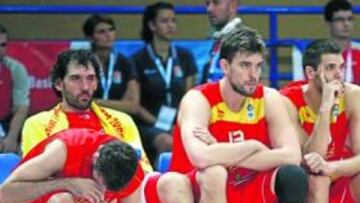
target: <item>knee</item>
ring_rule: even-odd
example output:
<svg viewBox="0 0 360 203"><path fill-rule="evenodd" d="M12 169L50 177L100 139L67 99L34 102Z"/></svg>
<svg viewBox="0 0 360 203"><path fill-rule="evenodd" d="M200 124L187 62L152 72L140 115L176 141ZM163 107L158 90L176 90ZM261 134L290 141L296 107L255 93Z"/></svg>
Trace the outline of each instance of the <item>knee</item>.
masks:
<svg viewBox="0 0 360 203"><path fill-rule="evenodd" d="M353 197L355 198L356 202L360 202L360 174L356 174L358 175L353 176L350 183L351 192Z"/></svg>
<svg viewBox="0 0 360 203"><path fill-rule="evenodd" d="M189 179L184 175L172 172L169 172L162 175L157 184L157 189L158 195L161 200L161 202L191 202L193 199L191 184Z"/></svg>
<svg viewBox="0 0 360 203"><path fill-rule="evenodd" d="M59 193L52 196L51 197L47 202L48 203L74 203L74 201L73 197L70 193L64 192L63 193Z"/></svg>
<svg viewBox="0 0 360 203"><path fill-rule="evenodd" d="M158 153L164 152L166 151L170 151L172 150L173 140L172 135L167 133L162 133L158 135L157 135L154 141L154 145Z"/></svg>
<svg viewBox="0 0 360 203"><path fill-rule="evenodd" d="M227 171L224 166L217 165L216 166L212 166L204 169L205 170L198 171L197 175L196 177L197 181L201 188L206 189L210 189L212 188L215 189L217 185L222 187L226 184L227 178Z"/></svg>
<svg viewBox="0 0 360 203"><path fill-rule="evenodd" d="M281 166L278 170L276 174L275 183L275 192L279 199L283 202L295 202L297 203L304 202L307 195L308 189L308 180L306 172L300 167L295 165L284 165L286 166Z"/></svg>

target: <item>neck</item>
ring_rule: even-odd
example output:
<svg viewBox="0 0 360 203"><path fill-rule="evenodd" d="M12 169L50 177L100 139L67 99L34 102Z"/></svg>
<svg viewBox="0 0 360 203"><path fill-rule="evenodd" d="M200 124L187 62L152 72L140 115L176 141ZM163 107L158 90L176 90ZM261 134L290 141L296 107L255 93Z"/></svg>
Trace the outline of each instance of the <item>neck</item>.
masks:
<svg viewBox="0 0 360 203"><path fill-rule="evenodd" d="M154 39L152 43L154 49L156 53L157 54L162 57L163 60L166 60L168 57L170 45L170 41L159 39L158 37L154 36Z"/></svg>
<svg viewBox="0 0 360 203"><path fill-rule="evenodd" d="M222 78L220 82L220 89L221 95L224 101L231 110L235 112L240 111L243 106L245 101L245 97L239 93L235 91L229 82L226 78Z"/></svg>
<svg viewBox="0 0 360 203"><path fill-rule="evenodd" d="M217 26L215 26L215 30L217 31L221 31L225 26L235 18L236 18L236 15L232 16L231 16L228 21L224 24Z"/></svg>
<svg viewBox="0 0 360 203"><path fill-rule="evenodd" d="M106 68L106 65L108 61L112 50L109 48L97 48L95 49L94 50L94 51L99 60L102 65L102 67Z"/></svg>
<svg viewBox="0 0 360 203"><path fill-rule="evenodd" d="M351 46L351 40L347 38L342 39L338 38L333 38L342 48L344 50L349 49Z"/></svg>
<svg viewBox="0 0 360 203"><path fill-rule="evenodd" d="M309 81L309 84L305 86L303 86L304 88L304 97L306 102L312 110L316 113L318 113L318 111L320 108L320 107L322 100L322 93L316 86L313 81Z"/></svg>
<svg viewBox="0 0 360 203"><path fill-rule="evenodd" d="M82 113L89 112L90 110L90 108L85 109L83 110L84 109L79 109L71 106L64 102L62 102L60 107L63 112L68 113Z"/></svg>

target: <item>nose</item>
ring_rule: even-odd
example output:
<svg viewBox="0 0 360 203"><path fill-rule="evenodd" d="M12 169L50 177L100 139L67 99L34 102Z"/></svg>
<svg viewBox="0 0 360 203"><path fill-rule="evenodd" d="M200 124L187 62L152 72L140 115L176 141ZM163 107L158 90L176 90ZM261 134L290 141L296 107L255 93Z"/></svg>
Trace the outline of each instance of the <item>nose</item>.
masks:
<svg viewBox="0 0 360 203"><path fill-rule="evenodd" d="M214 7L213 3L211 2L210 1L207 5L207 12L210 13L213 11Z"/></svg>
<svg viewBox="0 0 360 203"><path fill-rule="evenodd" d="M81 89L84 90L89 90L91 85L89 81L86 79L82 79L81 82Z"/></svg>

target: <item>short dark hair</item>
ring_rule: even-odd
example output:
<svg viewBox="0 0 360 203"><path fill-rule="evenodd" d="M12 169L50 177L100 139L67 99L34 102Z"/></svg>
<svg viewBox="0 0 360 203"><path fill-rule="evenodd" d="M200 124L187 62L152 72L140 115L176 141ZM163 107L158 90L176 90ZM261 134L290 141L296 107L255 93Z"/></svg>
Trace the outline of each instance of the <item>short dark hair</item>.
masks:
<svg viewBox="0 0 360 203"><path fill-rule="evenodd" d="M233 30L225 35L222 39L221 44L220 55L220 59L227 59L230 63L237 52L252 53L259 53L264 54L265 52L265 44L260 34L255 30L246 26L239 26L241 27L237 27Z"/></svg>
<svg viewBox="0 0 360 203"><path fill-rule="evenodd" d="M321 60L322 55L327 54L340 54L342 53L342 49L334 40L330 39L318 39L309 44L306 49L303 55L303 65L304 71L306 66L310 66L316 71L319 64Z"/></svg>
<svg viewBox="0 0 360 203"><path fill-rule="evenodd" d="M109 24L115 28L116 30L116 26L114 21L111 17L104 15L95 14L88 17L84 23L82 29L83 29L83 33L85 37L92 37L95 31L95 27L100 23L105 23Z"/></svg>
<svg viewBox="0 0 360 203"><path fill-rule="evenodd" d="M174 12L174 7L172 4L165 2L159 2L149 5L145 8L142 20L142 27L141 34L140 34L143 41L144 41L147 43L151 43L153 40L153 32L149 27L149 22L154 22L154 21L157 16L159 11L165 9L173 10Z"/></svg>
<svg viewBox="0 0 360 203"><path fill-rule="evenodd" d="M3 34L8 34L8 32L6 28L2 25L0 23L0 33Z"/></svg>
<svg viewBox="0 0 360 203"><path fill-rule="evenodd" d="M325 5L324 10L324 20L328 22L330 22L333 20L333 16L335 12L342 11L352 11L353 9L352 4L347 0L331 0Z"/></svg>
<svg viewBox="0 0 360 203"><path fill-rule="evenodd" d="M138 165L138 161L136 151L129 145L125 143L118 141L111 141L113 142L106 143L100 150L99 156L95 163L95 168L103 178L106 186L109 190L113 191L117 191L121 189L127 185L134 176L136 172Z"/></svg>
<svg viewBox="0 0 360 203"><path fill-rule="evenodd" d="M98 63L94 54L89 50L86 50L80 49L78 50L68 50L63 52L58 55L57 60L57 61L53 67L52 71L50 73L50 78L52 85L52 87L55 92L57 96L61 97L61 92L56 89L55 86L57 81L59 80L63 80L68 70L68 65L72 62L76 62L80 65L86 66L87 68L89 63L91 63L95 70L96 76L98 80L100 76L100 67Z"/></svg>

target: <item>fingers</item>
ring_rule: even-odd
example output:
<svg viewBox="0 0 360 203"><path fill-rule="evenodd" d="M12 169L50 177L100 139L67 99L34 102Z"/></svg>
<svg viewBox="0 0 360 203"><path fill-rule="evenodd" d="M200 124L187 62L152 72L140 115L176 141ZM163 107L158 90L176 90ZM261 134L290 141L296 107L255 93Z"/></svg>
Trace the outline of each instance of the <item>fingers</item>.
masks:
<svg viewBox="0 0 360 203"><path fill-rule="evenodd" d="M197 138L209 145L210 144L215 143L216 141L215 139L208 130L207 128L201 127L195 127L195 129L193 129L193 135Z"/></svg>
<svg viewBox="0 0 360 203"><path fill-rule="evenodd" d="M306 164L309 168L312 173L318 174L322 173L325 162L325 161L319 154L315 153L309 153L304 156L304 159Z"/></svg>

